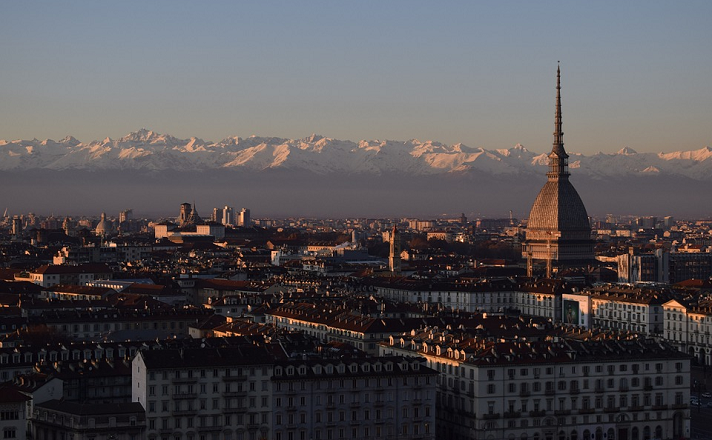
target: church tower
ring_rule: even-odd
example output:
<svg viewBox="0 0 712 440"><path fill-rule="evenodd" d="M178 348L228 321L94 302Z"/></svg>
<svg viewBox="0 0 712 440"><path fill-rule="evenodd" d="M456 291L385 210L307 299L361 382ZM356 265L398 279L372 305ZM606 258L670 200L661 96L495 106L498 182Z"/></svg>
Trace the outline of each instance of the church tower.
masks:
<svg viewBox="0 0 712 440"><path fill-rule="evenodd" d="M553 147L549 156L549 170L546 174L547 181L536 198L530 213L526 230L526 237L523 247L523 255L527 260L528 276L532 275L534 262L546 262L547 276L551 277L555 270L566 267L586 266L594 260L590 222L584 205L579 195L569 180L568 155L564 149L561 101L560 68L557 68L555 126Z"/></svg>
<svg viewBox="0 0 712 440"><path fill-rule="evenodd" d="M394 276L400 276L401 272L401 240L400 233L395 225L390 233L391 237L389 257L389 269L393 277Z"/></svg>

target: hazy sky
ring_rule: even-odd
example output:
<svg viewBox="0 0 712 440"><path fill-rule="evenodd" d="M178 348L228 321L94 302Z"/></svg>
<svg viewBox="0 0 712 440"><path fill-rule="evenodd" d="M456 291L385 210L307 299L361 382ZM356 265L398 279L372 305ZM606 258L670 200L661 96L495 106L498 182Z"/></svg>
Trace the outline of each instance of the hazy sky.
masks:
<svg viewBox="0 0 712 440"><path fill-rule="evenodd" d="M61 138L70 134L83 141L122 136L143 127L184 138L194 136L214 141L233 135L255 135L299 138L314 133L341 139L434 140L487 148L505 148L520 143L539 153L552 147L556 62L561 59L565 146L571 152L614 152L626 145L639 151L697 150L712 143L712 1L494 1L486 2L380 1L254 1L249 2L123 1L113 2L79 1L1 1L0 9L0 139Z"/></svg>

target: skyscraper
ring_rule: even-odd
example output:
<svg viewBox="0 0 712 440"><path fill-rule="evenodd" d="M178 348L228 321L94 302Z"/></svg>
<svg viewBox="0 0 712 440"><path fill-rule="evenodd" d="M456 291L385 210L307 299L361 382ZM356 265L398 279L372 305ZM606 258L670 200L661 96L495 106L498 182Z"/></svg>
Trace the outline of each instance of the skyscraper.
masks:
<svg viewBox="0 0 712 440"><path fill-rule="evenodd" d="M246 208L242 208L239 215L239 226L246 227L251 227L250 210Z"/></svg>
<svg viewBox="0 0 712 440"><path fill-rule="evenodd" d="M547 276L551 276L554 271L559 268L585 265L593 261L593 242L591 238L591 227L585 207L579 195L569 180L568 155L564 148L561 103L560 68L557 68L555 126L553 147L549 157L549 170L546 175L548 179L536 198L530 213L526 231L526 239L523 245L523 256L527 258L528 274L532 274L534 261L546 262Z"/></svg>
<svg viewBox="0 0 712 440"><path fill-rule="evenodd" d="M229 225L231 226L235 225L234 208L233 208L229 206L225 205L222 211L222 223L227 226Z"/></svg>

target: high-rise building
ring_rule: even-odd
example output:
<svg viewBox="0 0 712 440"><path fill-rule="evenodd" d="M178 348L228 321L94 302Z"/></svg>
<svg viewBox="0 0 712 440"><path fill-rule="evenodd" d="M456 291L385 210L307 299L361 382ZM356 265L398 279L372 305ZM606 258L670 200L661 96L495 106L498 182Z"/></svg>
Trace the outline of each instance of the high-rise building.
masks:
<svg viewBox="0 0 712 440"><path fill-rule="evenodd" d="M557 67L555 127L553 147L549 157L550 162L547 174L548 180L537 196L530 213L526 231L526 239L523 245L523 255L527 260L528 274L532 275L534 261L546 262L547 276L551 276L557 268L586 265L594 260L590 223L585 207L579 195L569 180L568 155L564 148L562 125L560 71Z"/></svg>
<svg viewBox="0 0 712 440"><path fill-rule="evenodd" d="M251 227L250 210L246 208L242 208L239 215L239 226L246 227Z"/></svg>
<svg viewBox="0 0 712 440"><path fill-rule="evenodd" d="M133 213L132 209L126 209L128 210L121 211L119 214L119 223L123 223L126 222L132 218Z"/></svg>
<svg viewBox="0 0 712 440"><path fill-rule="evenodd" d="M12 228L13 240L17 241L21 241L22 239L22 219L18 216L17 215L13 217L12 222Z"/></svg>
<svg viewBox="0 0 712 440"><path fill-rule="evenodd" d="M211 217L211 221L213 222L222 224L223 220L223 210L220 208L213 208L213 213Z"/></svg>
<svg viewBox="0 0 712 440"><path fill-rule="evenodd" d="M230 207L226 205L223 209L222 212L222 221L223 225L235 225L235 223L234 208Z"/></svg>

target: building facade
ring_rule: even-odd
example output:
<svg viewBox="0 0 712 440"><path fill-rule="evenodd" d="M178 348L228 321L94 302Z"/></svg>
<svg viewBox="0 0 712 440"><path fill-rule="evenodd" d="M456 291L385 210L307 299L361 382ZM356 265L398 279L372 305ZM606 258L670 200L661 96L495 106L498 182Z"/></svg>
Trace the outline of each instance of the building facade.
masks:
<svg viewBox="0 0 712 440"><path fill-rule="evenodd" d="M432 330L393 338L380 346L383 355L421 356L426 359L426 365L440 372L437 395L437 438L458 439L567 440L639 440L689 437L690 362L688 357L668 345L645 339L600 339L596 340L553 338L534 342L525 340L487 340Z"/></svg>

